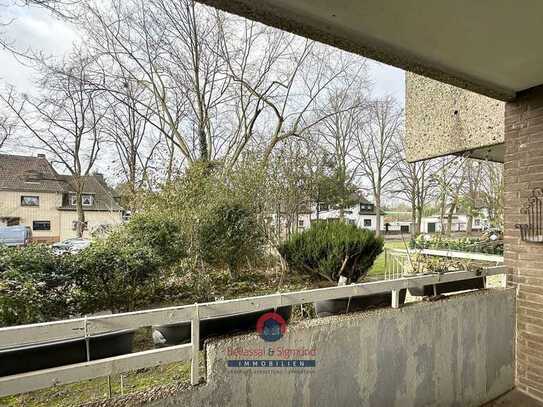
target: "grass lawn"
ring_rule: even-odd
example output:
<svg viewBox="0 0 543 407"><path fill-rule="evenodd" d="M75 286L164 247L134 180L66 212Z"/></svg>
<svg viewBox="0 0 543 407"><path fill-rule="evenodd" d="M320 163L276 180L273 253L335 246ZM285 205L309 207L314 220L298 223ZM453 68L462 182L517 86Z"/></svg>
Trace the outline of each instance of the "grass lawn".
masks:
<svg viewBox="0 0 543 407"><path fill-rule="evenodd" d="M376 260L372 268L368 274L368 276L373 277L378 276L384 274L385 260L384 252ZM385 248L396 249L405 249L404 241L400 240L391 240L389 241L385 241Z"/></svg>
<svg viewBox="0 0 543 407"><path fill-rule="evenodd" d="M77 406L84 403L108 397L109 389L107 378L103 377L67 385L57 386L34 392L0 399L0 406L48 407L53 406ZM164 385L181 382L188 382L190 378L190 362L176 363L125 373L123 379L124 395L155 386ZM121 395L120 375L111 376L112 396Z"/></svg>

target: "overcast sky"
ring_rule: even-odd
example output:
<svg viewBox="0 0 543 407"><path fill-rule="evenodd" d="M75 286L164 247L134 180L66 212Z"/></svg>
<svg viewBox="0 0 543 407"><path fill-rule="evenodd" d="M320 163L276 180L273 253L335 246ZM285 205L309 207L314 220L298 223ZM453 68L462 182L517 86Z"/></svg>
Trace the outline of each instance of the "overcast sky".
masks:
<svg viewBox="0 0 543 407"><path fill-rule="evenodd" d="M2 22L13 20L11 24L4 30L7 35L15 41L19 47L31 46L36 49L52 55L60 55L70 48L73 42L78 41L77 33L66 23L52 16L46 11L40 8L30 7L19 7L12 6L0 9ZM404 74L402 70L376 62L370 61L369 68L372 81L374 85L374 96L393 95L403 106L404 102ZM32 74L30 70L22 65L8 52L0 50L0 81L4 84L11 84L16 86L20 91L31 92L32 88Z"/></svg>

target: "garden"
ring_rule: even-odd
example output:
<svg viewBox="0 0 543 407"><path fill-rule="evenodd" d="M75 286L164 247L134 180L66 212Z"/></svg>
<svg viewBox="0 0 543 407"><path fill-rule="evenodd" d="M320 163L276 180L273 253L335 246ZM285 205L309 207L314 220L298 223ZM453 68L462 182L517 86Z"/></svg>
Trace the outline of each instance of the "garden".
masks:
<svg viewBox="0 0 543 407"><path fill-rule="evenodd" d="M50 321L100 313L115 313L186 304L361 282L370 275L377 276L382 270L384 240L370 231L345 222L313 222L310 228L290 235L287 240L279 240L263 209L266 196L258 193L259 183L257 177L249 185L246 178L231 177L225 180L224 175L206 166L193 165L186 174L156 193L138 196L140 207L129 221L103 236L95 238L90 246L77 253L55 254L50 247L38 244L20 248L0 247L0 327ZM139 390L151 384L171 381L177 383L187 379L188 369L183 363L129 373L122 387L114 377L112 382L101 379L40 391L3 400L7 404L40 405L40 400L56 400L56 396L72 402L83 394L93 397ZM391 295L384 294L323 301L298 307L278 310L288 320L319 317L391 305ZM171 326L149 327L122 334L127 346L117 354L176 344L190 341L190 324L181 323ZM202 339L235 331L253 329L259 314L236 316L201 323ZM454 268L451 262L430 265L427 260L420 259L421 272L439 272L436 267L449 271ZM421 240L427 248L446 244L442 240ZM446 245L460 248L471 243L448 240ZM106 342L97 341L91 344L93 356ZM63 349L63 358L75 351ZM404 302L406 293L403 289L400 301ZM12 354L20 362L23 356ZM425 291L417 295L432 295Z"/></svg>
<svg viewBox="0 0 543 407"><path fill-rule="evenodd" d="M95 238L90 246L77 253L55 254L50 246L35 244L20 248L0 247L0 327L51 321L101 313L115 313L272 293L337 285L341 275L349 282L362 281L383 249L383 240L367 230L342 222L331 223L317 222L304 232L292 234L289 240L279 242L262 206L263 196L257 200L258 180L248 185L247 178L230 177L225 181L223 174L206 166L193 165L187 173L158 192L138 196L140 206L129 221L103 236ZM57 400L53 394L72 402L78 393L100 388L103 396L109 389L104 380L97 380L36 392L3 400L7 404L39 405L41 399ZM169 337L165 327L147 327L122 335L130 341L127 351L137 351L187 341L187 331L180 337ZM161 367L139 371L129 375L131 385L125 382L124 391L136 391L162 374L175 381L186 379L186 368L176 363L179 368ZM311 304L300 308L286 310L285 318L297 319L315 316L315 307ZM231 320L219 329L239 330L240 326L246 329L257 320L253 315L249 321ZM23 356L0 351L0 359L23 361ZM217 326L209 326L208 333L202 322L202 337L217 335ZM91 342L91 354L95 355L100 344ZM63 358L75 350L63 349ZM120 386L113 384L113 393Z"/></svg>

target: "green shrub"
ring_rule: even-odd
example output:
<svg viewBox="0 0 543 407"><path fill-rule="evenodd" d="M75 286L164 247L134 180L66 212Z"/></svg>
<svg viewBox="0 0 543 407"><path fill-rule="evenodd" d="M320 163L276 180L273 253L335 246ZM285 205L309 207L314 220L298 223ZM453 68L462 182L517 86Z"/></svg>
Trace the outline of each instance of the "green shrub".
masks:
<svg viewBox="0 0 543 407"><path fill-rule="evenodd" d="M203 219L198 228L198 235L200 255L205 262L213 266L226 267L231 271L236 271L241 265L260 256L263 245L263 236L258 224L256 214L248 207L240 203L223 202L208 212L208 216Z"/></svg>
<svg viewBox="0 0 543 407"><path fill-rule="evenodd" d="M10 248L0 245L0 326L6 326L39 322L68 317L73 309L72 293L73 287L73 281L69 275L70 269L65 261L64 257L54 255L51 249L44 245L33 245L23 248Z"/></svg>
<svg viewBox="0 0 543 407"><path fill-rule="evenodd" d="M383 250L383 238L377 238L373 232L365 229L361 229L353 225L340 222L317 222L312 224L308 230L292 235L290 239L281 244L278 250L287 263L291 270L325 279L331 282L337 282L340 274L348 278L351 282L355 282L368 272L377 257Z"/></svg>
<svg viewBox="0 0 543 407"><path fill-rule="evenodd" d="M254 260L261 254L265 241L263 235L264 229L260 221L259 215L262 211L262 194L257 193L257 187L263 185L254 171L250 172L242 167L230 172L223 172L219 163L208 164L196 162L188 167L183 175L163 186L160 192L146 195L143 201L143 213L158 214L179 227L180 233L186 243L186 256L200 267L205 266L228 269L232 272L239 270L240 266Z"/></svg>
<svg viewBox="0 0 543 407"><path fill-rule="evenodd" d="M117 241L123 244L127 244L136 245L142 247L148 247L160 260L163 265L168 265L173 263L186 256L186 246L182 234L180 225L170 217L163 213L156 211L148 211L135 214L129 221L111 235L108 239Z"/></svg>
<svg viewBox="0 0 543 407"><path fill-rule="evenodd" d="M503 240L499 239L493 241L488 238L468 237L455 239L439 234L435 234L429 238L423 234L411 241L410 248L427 249L436 249L451 250L467 252L472 252L503 255Z"/></svg>
<svg viewBox="0 0 543 407"><path fill-rule="evenodd" d="M158 211L149 211L136 214L125 224L114 230L106 238L95 240L91 246L73 257L72 269L77 273L77 286L76 299L80 313L92 313L104 310L115 312L131 311L150 305L156 298L159 288L168 268L186 257L186 248L179 224Z"/></svg>
<svg viewBox="0 0 543 407"><path fill-rule="evenodd" d="M160 280L160 268L163 260L148 246L136 241L128 242L113 235L107 239L95 242L76 256L72 256L73 261L73 268L77 274L77 290L76 297L79 307L79 311L83 313L91 313L104 310L110 310L114 312L132 311L140 307L147 305L154 296Z"/></svg>

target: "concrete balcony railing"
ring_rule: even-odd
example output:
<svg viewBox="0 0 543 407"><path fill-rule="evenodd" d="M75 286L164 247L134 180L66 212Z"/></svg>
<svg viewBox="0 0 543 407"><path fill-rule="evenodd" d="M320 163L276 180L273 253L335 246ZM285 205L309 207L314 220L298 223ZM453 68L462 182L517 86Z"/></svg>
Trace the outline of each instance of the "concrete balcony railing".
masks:
<svg viewBox="0 0 543 407"><path fill-rule="evenodd" d="M400 305L399 296L400 290L442 283L466 280L505 273L505 266L498 265L486 268L479 272L464 271L399 278L334 287L282 293L253 297L188 305L93 317L72 319L52 322L10 327L0 329L0 350L8 348L52 341L65 340L84 337L86 341L93 336L107 332L191 321L191 343L140 352L98 360L89 360L87 346L87 362L7 376L0 377L0 397L32 391L52 386L71 383L179 361L191 361L191 382L196 385L200 380L199 365L200 335L200 320L214 317L251 312L319 301L389 292L392 297L392 307L397 309Z"/></svg>

